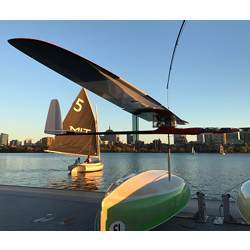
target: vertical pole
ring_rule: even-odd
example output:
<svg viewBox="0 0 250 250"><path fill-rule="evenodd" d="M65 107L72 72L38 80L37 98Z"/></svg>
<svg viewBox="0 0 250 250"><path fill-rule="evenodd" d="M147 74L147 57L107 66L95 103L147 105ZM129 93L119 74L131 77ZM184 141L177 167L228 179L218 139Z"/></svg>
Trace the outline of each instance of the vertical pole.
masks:
<svg viewBox="0 0 250 250"><path fill-rule="evenodd" d="M168 172L169 182L171 179L171 166L170 153L171 155L170 146L170 136L168 133Z"/></svg>
<svg viewBox="0 0 250 250"><path fill-rule="evenodd" d="M96 136L97 150L98 160L101 161L100 148L100 137L101 136L97 135ZM95 105L95 122L96 132L100 131L99 130L98 125L98 118L97 109L97 105Z"/></svg>
<svg viewBox="0 0 250 250"><path fill-rule="evenodd" d="M198 200L198 210L195 214L194 216L195 220L199 221L197 222L205 223L208 217L206 212L206 208L205 197L204 193L200 192L198 192L196 193Z"/></svg>
<svg viewBox="0 0 250 250"><path fill-rule="evenodd" d="M135 115L132 115L132 131L139 131L139 117ZM139 142L139 134L133 134L133 144L135 144L138 140Z"/></svg>
<svg viewBox="0 0 250 250"><path fill-rule="evenodd" d="M233 220L233 218L231 214L230 213L230 204L229 197L230 199L230 194L223 194L222 196L223 208L224 222L232 222Z"/></svg>

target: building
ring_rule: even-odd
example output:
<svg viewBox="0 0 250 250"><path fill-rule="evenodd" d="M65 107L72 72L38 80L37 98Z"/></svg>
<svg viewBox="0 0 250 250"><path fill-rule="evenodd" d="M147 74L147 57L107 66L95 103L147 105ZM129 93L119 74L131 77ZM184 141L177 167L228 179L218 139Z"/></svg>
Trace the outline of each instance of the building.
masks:
<svg viewBox="0 0 250 250"><path fill-rule="evenodd" d="M110 144L113 144L117 142L119 142L119 137L115 134L106 134L101 137L100 138L102 142L103 142L107 141L109 145ZM110 125L108 130L105 131L109 133L111 133L115 131L111 130Z"/></svg>
<svg viewBox="0 0 250 250"><path fill-rule="evenodd" d="M137 140L135 144L134 144L137 151L140 151L144 146L144 141L142 141L138 140L138 142Z"/></svg>
<svg viewBox="0 0 250 250"><path fill-rule="evenodd" d="M41 139L41 146L44 148L48 148L54 141L54 137L45 137Z"/></svg>
<svg viewBox="0 0 250 250"><path fill-rule="evenodd" d="M105 136L100 136L100 140L101 140L100 144L103 145L108 145L110 143L107 141L105 141L103 137Z"/></svg>
<svg viewBox="0 0 250 250"><path fill-rule="evenodd" d="M187 140L186 135L184 135L174 134L174 144L178 145L179 144L187 144Z"/></svg>
<svg viewBox="0 0 250 250"><path fill-rule="evenodd" d="M227 140L227 144L235 144L239 143L239 132L235 132L237 133L230 133L226 134Z"/></svg>
<svg viewBox="0 0 250 250"><path fill-rule="evenodd" d="M240 136L240 140L241 140L245 143L249 145L250 145L250 128L245 128L247 129L241 129Z"/></svg>
<svg viewBox="0 0 250 250"><path fill-rule="evenodd" d="M17 147L22 145L22 142L16 139L15 140L11 140L9 144L11 148L12 147Z"/></svg>
<svg viewBox="0 0 250 250"><path fill-rule="evenodd" d="M227 139L226 134L205 134L205 143L208 144L225 144L227 143Z"/></svg>
<svg viewBox="0 0 250 250"><path fill-rule="evenodd" d="M197 142L201 144L205 143L205 138L204 134L200 134L198 135L197 136Z"/></svg>
<svg viewBox="0 0 250 250"><path fill-rule="evenodd" d="M0 146L7 146L8 144L8 139L9 135L4 133L1 133L0 136Z"/></svg>
<svg viewBox="0 0 250 250"><path fill-rule="evenodd" d="M162 143L160 139L155 139L155 141L154 139L152 143L153 143L154 150L158 152L161 152L162 150Z"/></svg>
<svg viewBox="0 0 250 250"><path fill-rule="evenodd" d="M28 138L27 137L24 141L24 146L31 146L32 144L32 139Z"/></svg>
<svg viewBox="0 0 250 250"><path fill-rule="evenodd" d="M127 134L127 144L131 144L129 145L133 144L133 135L129 134Z"/></svg>

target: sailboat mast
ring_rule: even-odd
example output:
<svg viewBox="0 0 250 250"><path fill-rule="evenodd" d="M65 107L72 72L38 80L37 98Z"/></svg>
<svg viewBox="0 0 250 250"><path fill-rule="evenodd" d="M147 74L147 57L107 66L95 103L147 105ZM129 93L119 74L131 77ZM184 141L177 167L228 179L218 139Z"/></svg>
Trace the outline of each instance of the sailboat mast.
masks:
<svg viewBox="0 0 250 250"><path fill-rule="evenodd" d="M101 160L100 147L100 139L99 135L96 135L97 152L98 159L99 161ZM97 111L97 107L95 104L95 124L97 133L99 131L98 124L98 116Z"/></svg>

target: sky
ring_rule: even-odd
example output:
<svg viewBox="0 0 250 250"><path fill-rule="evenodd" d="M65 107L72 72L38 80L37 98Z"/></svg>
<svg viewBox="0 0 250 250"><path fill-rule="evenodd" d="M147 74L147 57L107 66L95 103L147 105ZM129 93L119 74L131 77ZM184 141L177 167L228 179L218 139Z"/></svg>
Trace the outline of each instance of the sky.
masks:
<svg viewBox="0 0 250 250"><path fill-rule="evenodd" d="M50 100L55 98L59 100L64 118L81 87L30 58L8 44L7 39L20 37L41 39L58 45L74 52L98 64L140 88L164 105L166 105L166 82L171 55L181 22L177 21L0 21L0 133L8 133L11 139L20 139L31 138L35 141L46 135L43 132ZM170 109L183 119L189 122L188 126L215 127L250 127L249 109L250 99L250 21L188 21L184 28L174 60L169 91L169 103ZM131 130L131 115L112 104L94 94L89 93L92 104L97 106L100 131L106 130L109 126L114 130ZM155 138L161 138L164 142L166 136L152 135L139 136L148 143ZM140 119L140 129L152 129L152 124Z"/></svg>

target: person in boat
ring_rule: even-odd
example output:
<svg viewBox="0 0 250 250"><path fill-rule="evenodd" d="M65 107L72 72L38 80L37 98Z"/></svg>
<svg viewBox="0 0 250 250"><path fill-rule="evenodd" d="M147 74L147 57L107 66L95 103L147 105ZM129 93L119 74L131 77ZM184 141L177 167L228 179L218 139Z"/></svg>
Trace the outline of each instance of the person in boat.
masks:
<svg viewBox="0 0 250 250"><path fill-rule="evenodd" d="M87 163L91 163L92 159L91 161L91 158L89 154L84 162Z"/></svg>
<svg viewBox="0 0 250 250"><path fill-rule="evenodd" d="M79 157L75 160L75 164L79 164L80 162L80 157Z"/></svg>

